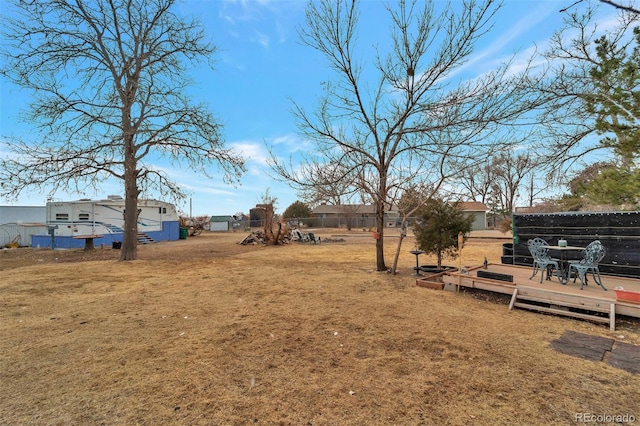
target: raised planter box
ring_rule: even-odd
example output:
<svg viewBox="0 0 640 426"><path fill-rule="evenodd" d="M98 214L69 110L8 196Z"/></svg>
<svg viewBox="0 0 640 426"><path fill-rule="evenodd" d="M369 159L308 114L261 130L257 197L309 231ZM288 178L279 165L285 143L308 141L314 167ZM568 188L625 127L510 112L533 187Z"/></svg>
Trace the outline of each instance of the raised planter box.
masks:
<svg viewBox="0 0 640 426"><path fill-rule="evenodd" d="M445 266L441 269L437 269L437 266L433 265L420 266L421 271L426 273L425 276L416 279L416 285L421 287L439 290L443 290L445 285L442 277L448 272L454 271L457 269L455 267Z"/></svg>
<svg viewBox="0 0 640 426"><path fill-rule="evenodd" d="M422 278L416 279L416 285L425 288L440 290L443 290L444 286L444 282L440 282L436 281L433 277L426 277Z"/></svg>
<svg viewBox="0 0 640 426"><path fill-rule="evenodd" d="M628 291L629 290L619 289L615 289L616 294L617 298L618 301L636 303L640 303L640 292Z"/></svg>

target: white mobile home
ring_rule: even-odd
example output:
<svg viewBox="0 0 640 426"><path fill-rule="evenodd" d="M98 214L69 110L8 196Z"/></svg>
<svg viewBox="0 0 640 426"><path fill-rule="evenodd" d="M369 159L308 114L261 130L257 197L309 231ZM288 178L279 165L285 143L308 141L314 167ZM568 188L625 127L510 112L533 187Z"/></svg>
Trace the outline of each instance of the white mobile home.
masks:
<svg viewBox="0 0 640 426"><path fill-rule="evenodd" d="M49 234L32 237L32 246L59 248L79 248L84 247L86 237L94 238L94 245L106 244L111 245L115 242L122 242L123 236L125 199L118 196L110 196L105 200L52 201L47 203L46 210L46 221ZM138 199L138 233L140 241L163 241L179 239L179 217L174 205L163 201Z"/></svg>

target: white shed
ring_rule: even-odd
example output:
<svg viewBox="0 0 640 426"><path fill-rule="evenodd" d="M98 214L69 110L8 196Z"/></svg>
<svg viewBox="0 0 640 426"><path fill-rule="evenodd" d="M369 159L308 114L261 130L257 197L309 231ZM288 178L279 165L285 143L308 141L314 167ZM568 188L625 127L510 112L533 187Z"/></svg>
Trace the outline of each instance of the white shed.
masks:
<svg viewBox="0 0 640 426"><path fill-rule="evenodd" d="M219 232L224 231L230 231L230 225L233 221L233 217L226 215L228 216L211 216L209 223L209 231L217 231Z"/></svg>
<svg viewBox="0 0 640 426"><path fill-rule="evenodd" d="M0 248L4 247L8 247L12 245L27 246L31 246L31 236L46 233L46 206L0 206Z"/></svg>
<svg viewBox="0 0 640 426"><path fill-rule="evenodd" d="M47 228L45 224L35 224L37 223L29 224L6 223L4 224L0 224L0 248L7 247L16 247L14 246L25 247L32 246L32 236L36 235L47 234Z"/></svg>

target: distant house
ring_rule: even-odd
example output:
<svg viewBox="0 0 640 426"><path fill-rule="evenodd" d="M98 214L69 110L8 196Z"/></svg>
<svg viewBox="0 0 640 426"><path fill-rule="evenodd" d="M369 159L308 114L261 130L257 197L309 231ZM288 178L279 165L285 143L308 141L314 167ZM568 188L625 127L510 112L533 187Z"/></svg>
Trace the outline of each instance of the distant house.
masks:
<svg viewBox="0 0 640 426"><path fill-rule="evenodd" d="M372 228L376 226L375 206L368 204L355 204L333 205L322 204L316 207L312 210L312 217L314 218L315 226L323 227ZM393 227L398 226L400 217L399 210L395 207L390 210L386 211L384 221L386 227Z"/></svg>
<svg viewBox="0 0 640 426"><path fill-rule="evenodd" d="M465 213L469 215L474 217L474 221L472 225L472 230L485 230L487 227L487 215L488 207L483 203L474 201L472 202L461 202L459 203Z"/></svg>
<svg viewBox="0 0 640 426"><path fill-rule="evenodd" d="M368 228L372 228L376 226L375 210L375 205L354 204L342 205L330 205L322 204L313 209L312 213L315 221L315 226L324 227L340 227L355 228L359 227ZM485 230L487 222L486 217L488 209L485 204L478 202L461 202L460 204L465 213L474 217L474 221L472 225L472 230ZM385 211L384 220L385 227L395 227L400 225L402 219L399 211L396 206L389 210Z"/></svg>

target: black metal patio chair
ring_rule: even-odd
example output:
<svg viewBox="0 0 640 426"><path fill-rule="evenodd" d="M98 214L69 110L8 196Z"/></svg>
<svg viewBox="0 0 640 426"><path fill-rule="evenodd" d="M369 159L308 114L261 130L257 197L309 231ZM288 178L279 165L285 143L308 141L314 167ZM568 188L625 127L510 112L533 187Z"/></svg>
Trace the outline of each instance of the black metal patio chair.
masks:
<svg viewBox="0 0 640 426"><path fill-rule="evenodd" d="M589 271L591 271L595 282L606 291L608 290L603 285L599 270L599 262L603 259L606 252L605 248L599 240L595 240L588 245L583 251L583 259L569 262L569 276L571 276L572 269L575 270L574 283L578 277L581 283L580 290L586 284L587 280L586 276Z"/></svg>
<svg viewBox="0 0 640 426"><path fill-rule="evenodd" d="M548 246L548 243L542 238L537 237L527 241L529 250L533 258L533 273L530 279L531 279L536 275L538 271L541 271L540 280L541 284L546 270L547 273L547 280L549 280L553 267L557 272L559 269L558 260L550 257L548 253L548 249L544 246Z"/></svg>

